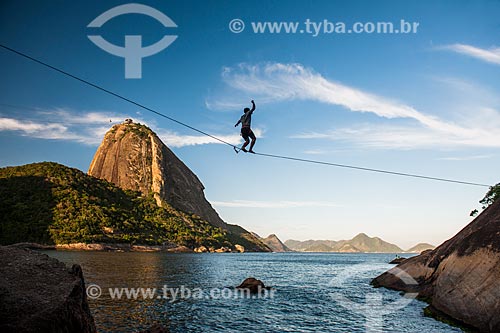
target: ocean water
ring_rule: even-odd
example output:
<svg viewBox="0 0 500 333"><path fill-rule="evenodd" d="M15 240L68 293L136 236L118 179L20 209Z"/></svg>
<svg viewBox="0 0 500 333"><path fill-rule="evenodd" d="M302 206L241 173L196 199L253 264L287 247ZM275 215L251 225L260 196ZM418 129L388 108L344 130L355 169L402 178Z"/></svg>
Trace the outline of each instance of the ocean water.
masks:
<svg viewBox="0 0 500 333"><path fill-rule="evenodd" d="M394 291L373 288L368 284L372 278L392 267L389 262L396 254L283 253L205 254L135 253L79 252L44 251L49 255L69 264L78 263L82 266L87 285L92 286L91 295L98 295L97 285L101 289L100 297L88 300L99 332L135 332L149 327L156 322L170 327L171 332L360 332L436 333L461 332L461 330L423 316L423 309L426 304ZM274 288L258 296L247 297L230 288L239 284L247 277L256 277ZM109 288L157 288L154 294L139 295L127 298L124 290L121 299L112 298Z"/></svg>

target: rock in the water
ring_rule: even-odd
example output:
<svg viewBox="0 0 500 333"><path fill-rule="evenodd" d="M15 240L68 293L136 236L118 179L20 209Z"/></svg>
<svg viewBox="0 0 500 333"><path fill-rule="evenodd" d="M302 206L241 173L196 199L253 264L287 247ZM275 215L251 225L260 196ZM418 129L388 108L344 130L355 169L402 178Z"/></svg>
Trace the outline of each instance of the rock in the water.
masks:
<svg viewBox="0 0 500 333"><path fill-rule="evenodd" d="M245 251L245 250L244 246L237 244L235 244L235 250L240 253L244 253Z"/></svg>
<svg viewBox="0 0 500 333"><path fill-rule="evenodd" d="M408 259L393 269L379 276L372 281L373 286L380 286L403 291L418 292L420 297L430 301L429 312L444 314L459 322L477 329L482 332L500 333L500 200L497 200L473 221L452 238L433 250L424 252L420 255ZM403 270L418 282L418 286L408 286L400 279L394 275L397 270Z"/></svg>
<svg viewBox="0 0 500 333"><path fill-rule="evenodd" d="M45 332L49 333L68 332L96 332L94 321L87 302L85 287L82 271L79 265L74 265L70 270L61 262L44 254L14 247L1 247L0 248L0 332Z"/></svg>
<svg viewBox="0 0 500 333"><path fill-rule="evenodd" d="M407 258L401 257L398 257L394 258L391 262L390 260L390 264L399 264L405 261L406 259L407 261Z"/></svg>
<svg viewBox="0 0 500 333"><path fill-rule="evenodd" d="M259 280L252 277L249 278L245 279L240 285L235 288L240 289L246 289L250 291L250 293L255 294L271 288L265 286L263 282Z"/></svg>

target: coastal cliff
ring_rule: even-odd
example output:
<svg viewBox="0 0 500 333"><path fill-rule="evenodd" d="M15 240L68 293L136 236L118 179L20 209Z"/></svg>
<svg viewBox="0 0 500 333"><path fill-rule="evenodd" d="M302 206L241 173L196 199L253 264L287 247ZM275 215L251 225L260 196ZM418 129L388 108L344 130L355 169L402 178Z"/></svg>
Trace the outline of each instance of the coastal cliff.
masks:
<svg viewBox="0 0 500 333"><path fill-rule="evenodd" d="M450 319L483 332L500 332L500 200L497 200L474 220L451 239L445 242L433 250L424 251L421 255L407 259L395 268L375 278L371 283L377 287L384 287L401 291L418 292L419 297L429 302L429 306L425 311L433 316ZM406 285L397 275L400 270L404 271L417 281L419 285L413 286Z"/></svg>
<svg viewBox="0 0 500 333"><path fill-rule="evenodd" d="M185 212L194 213L215 226L222 227L226 225L204 196L204 186L198 178L158 137L155 133L146 126L134 123L122 123L114 126L106 133L102 142L95 154L88 171L89 175L111 182L123 189L137 191L147 195L153 195L159 207L164 200L175 208Z"/></svg>
<svg viewBox="0 0 500 333"><path fill-rule="evenodd" d="M153 196L158 206L167 204L180 211L197 215L214 226L226 230L234 242L244 246L247 251L270 251L268 247L249 232L238 226L225 223L204 196L204 186L198 178L159 138L151 129L144 125L134 123L129 120L124 123L113 126L106 134L101 144L97 150L88 170L89 175L106 180L125 190L139 191L145 196Z"/></svg>
<svg viewBox="0 0 500 333"><path fill-rule="evenodd" d="M167 148L150 129L142 125L128 122L113 127L108 131L89 168L89 174L52 162L35 163L21 166L0 168L0 216L2 220L0 227L0 244L5 245L26 242L54 245L58 248L93 250L120 250L186 252L203 246L214 251L223 248L229 251L241 252L270 251L268 247L252 234L239 226L225 223L204 197L204 187L195 174Z"/></svg>

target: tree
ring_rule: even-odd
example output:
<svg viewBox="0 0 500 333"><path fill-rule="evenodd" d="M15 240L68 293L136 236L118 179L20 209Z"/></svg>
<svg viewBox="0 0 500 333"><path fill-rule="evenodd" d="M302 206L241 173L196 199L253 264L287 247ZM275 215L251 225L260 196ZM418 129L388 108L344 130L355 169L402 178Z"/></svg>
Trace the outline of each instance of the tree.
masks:
<svg viewBox="0 0 500 333"><path fill-rule="evenodd" d="M483 205L482 210L486 209L488 207L492 204L498 199L500 198L500 183L499 183L491 187L490 188L483 199L482 199L478 202ZM480 212L476 209L475 208L472 212L471 210L470 216L475 216Z"/></svg>

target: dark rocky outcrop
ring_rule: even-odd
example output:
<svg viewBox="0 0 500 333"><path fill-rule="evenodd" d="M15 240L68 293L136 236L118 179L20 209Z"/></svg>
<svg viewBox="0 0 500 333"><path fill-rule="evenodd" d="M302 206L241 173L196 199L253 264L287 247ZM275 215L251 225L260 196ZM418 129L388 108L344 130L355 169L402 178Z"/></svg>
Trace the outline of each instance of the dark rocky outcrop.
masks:
<svg viewBox="0 0 500 333"><path fill-rule="evenodd" d="M246 279L240 284L240 285L235 288L240 289L250 290L249 291L250 293L255 294L262 292L266 290L270 289L270 287L266 287L262 281L251 277Z"/></svg>
<svg viewBox="0 0 500 333"><path fill-rule="evenodd" d="M114 126L107 132L90 165L88 172L92 176L109 181L124 189L139 191L144 195L153 195L160 207L165 202L182 211L199 216L214 226L219 227L242 237L248 242L243 244L248 251L270 251L267 247L254 236L242 228L226 224L206 199L204 195L204 186L198 178L159 138L153 131L146 126L128 121Z"/></svg>
<svg viewBox="0 0 500 333"><path fill-rule="evenodd" d="M388 263L393 264L400 264L406 260L407 260L407 258L401 257L397 257L395 258L391 261Z"/></svg>
<svg viewBox="0 0 500 333"><path fill-rule="evenodd" d="M45 332L50 333L65 332L96 332L94 321L89 309L86 297L85 286L82 271L79 265L74 265L70 270L61 262L44 254L14 247L6 247L0 246L0 332Z"/></svg>
<svg viewBox="0 0 500 333"><path fill-rule="evenodd" d="M290 249L284 244L281 241L275 234L272 234L265 238L261 238L261 241L265 244L274 252L292 252L292 250Z"/></svg>
<svg viewBox="0 0 500 333"><path fill-rule="evenodd" d="M430 304L426 312L441 315L445 315L458 322L473 327L482 332L500 332L500 200L497 200L480 215L456 235L433 250L423 252L422 254L408 259L399 265L374 279L371 283L377 287L384 287L403 291L418 292L420 298L427 300ZM397 270L403 270L419 283L415 286L408 286L397 276Z"/></svg>

